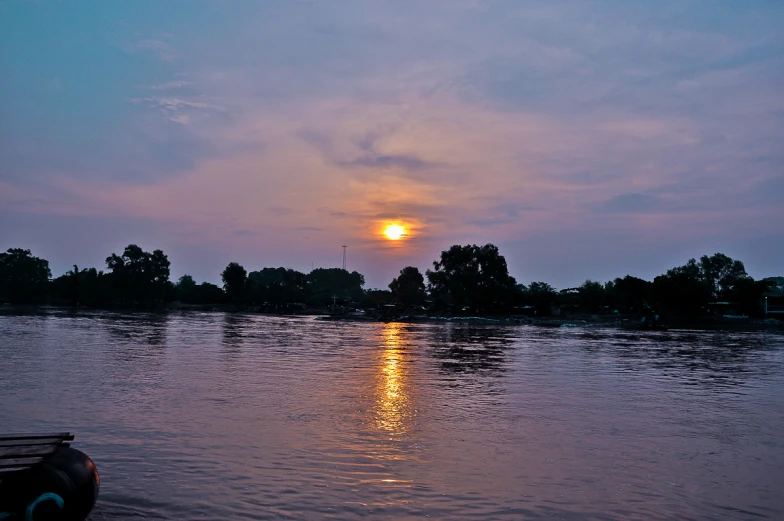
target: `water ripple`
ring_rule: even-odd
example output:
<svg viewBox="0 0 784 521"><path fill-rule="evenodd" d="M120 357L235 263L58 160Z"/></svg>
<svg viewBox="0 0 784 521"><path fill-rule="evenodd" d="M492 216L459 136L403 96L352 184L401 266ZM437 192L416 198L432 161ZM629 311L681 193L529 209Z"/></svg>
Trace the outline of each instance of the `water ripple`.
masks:
<svg viewBox="0 0 784 521"><path fill-rule="evenodd" d="M427 517L445 519L783 519L784 340L771 334L682 331L640 333L607 329L541 329L528 326L348 323L224 313L138 314L51 312L31 316L0 315L0 419L3 431L69 429L77 434L77 446L94 458L102 474L102 491L92 519L338 519Z"/></svg>

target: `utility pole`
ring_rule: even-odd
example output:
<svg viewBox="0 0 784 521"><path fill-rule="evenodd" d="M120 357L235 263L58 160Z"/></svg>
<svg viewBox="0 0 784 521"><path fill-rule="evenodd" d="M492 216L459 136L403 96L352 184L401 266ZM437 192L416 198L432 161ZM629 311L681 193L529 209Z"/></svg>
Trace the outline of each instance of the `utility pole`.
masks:
<svg viewBox="0 0 784 521"><path fill-rule="evenodd" d="M347 270L346 255L346 253L347 245L342 245L343 251L342 268L343 270Z"/></svg>

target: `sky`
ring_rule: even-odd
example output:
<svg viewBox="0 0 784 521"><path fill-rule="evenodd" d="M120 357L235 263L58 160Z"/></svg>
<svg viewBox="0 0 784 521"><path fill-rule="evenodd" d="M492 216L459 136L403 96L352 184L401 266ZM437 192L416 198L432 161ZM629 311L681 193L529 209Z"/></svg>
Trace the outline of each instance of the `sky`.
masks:
<svg viewBox="0 0 784 521"><path fill-rule="evenodd" d="M284 266L307 272L313 267L340 267L345 244L348 269L364 273L368 287L384 287L407 264L426 269L452 244L497 244L518 282L546 281L560 289L629 274L649 279L696 256L721 252L743 261L756 279L784 273L784 1L481 1L198 1L73 2L8 0L0 3L0 249L24 247L49 260L55 277L74 265L105 268L105 258L133 242L147 250L162 249L172 262L172 278L188 273L198 280L217 282L225 265L235 260L251 271L267 266ZM392 242L379 233L390 221L405 225L408 236Z"/></svg>

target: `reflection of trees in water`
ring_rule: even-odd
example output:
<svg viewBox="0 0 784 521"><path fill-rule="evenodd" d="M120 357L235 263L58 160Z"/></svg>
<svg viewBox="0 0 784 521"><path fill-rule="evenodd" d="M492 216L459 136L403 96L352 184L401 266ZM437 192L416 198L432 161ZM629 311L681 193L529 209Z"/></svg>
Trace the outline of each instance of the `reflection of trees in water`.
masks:
<svg viewBox="0 0 784 521"><path fill-rule="evenodd" d="M222 342L225 347L233 348L248 347L262 347L271 351L286 352L293 348L299 348L311 344L312 336L308 330L302 327L304 319L297 317L276 317L272 319L250 314L244 314L224 313L223 317L222 332ZM330 324L323 324L321 328L327 328Z"/></svg>
<svg viewBox="0 0 784 521"><path fill-rule="evenodd" d="M244 342L246 334L246 327L248 323L248 317L243 315L227 314L224 317L222 333L222 341L224 345L228 347L239 348Z"/></svg>
<svg viewBox="0 0 784 521"><path fill-rule="evenodd" d="M445 327L434 327L431 331L432 356L437 359L442 370L452 373L488 372L494 374L499 374L504 371L506 350L513 344L515 337L514 331L508 328L489 326L463 325L452 325Z"/></svg>
<svg viewBox="0 0 784 521"><path fill-rule="evenodd" d="M136 314L130 315L108 314L101 317L111 344L108 352L112 353L114 360L110 367L106 368L113 378L134 388L128 399L138 399L136 392L143 393L149 388L149 382L153 380L164 365L167 341L167 333L169 318L168 314Z"/></svg>
<svg viewBox="0 0 784 521"><path fill-rule="evenodd" d="M110 337L123 343L140 344L146 344L152 346L165 346L167 338L167 331L169 319L168 314L146 314L142 315L129 315L113 317L107 317L108 326L107 329Z"/></svg>
<svg viewBox="0 0 784 521"><path fill-rule="evenodd" d="M222 342L221 357L224 364L224 370L229 374L234 372L241 366L242 358L242 348L246 343L252 331L250 316L244 315L227 313L223 315L222 332Z"/></svg>
<svg viewBox="0 0 784 521"><path fill-rule="evenodd" d="M778 369L764 361L771 349L771 338L763 334L746 332L742 333L678 331L656 333L633 333L617 332L610 334L586 333L581 338L587 351L607 353L619 359L624 369L631 371L650 368L656 369L682 383L689 385L700 385L714 388L731 387L745 384L752 374L757 377L769 374Z"/></svg>

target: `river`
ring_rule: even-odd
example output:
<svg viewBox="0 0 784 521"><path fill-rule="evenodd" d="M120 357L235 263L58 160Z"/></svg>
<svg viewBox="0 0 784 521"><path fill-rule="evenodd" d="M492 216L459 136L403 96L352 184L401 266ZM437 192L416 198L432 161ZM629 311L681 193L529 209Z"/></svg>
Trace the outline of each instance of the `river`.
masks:
<svg viewBox="0 0 784 521"><path fill-rule="evenodd" d="M312 318L200 313L157 315L50 311L37 315L0 315L0 431L71 431L77 436L73 446L91 455L101 473L101 491L92 520L360 519L784 519L784 336L768 333L675 331L646 333L592 328L547 329L528 326L327 322Z"/></svg>

